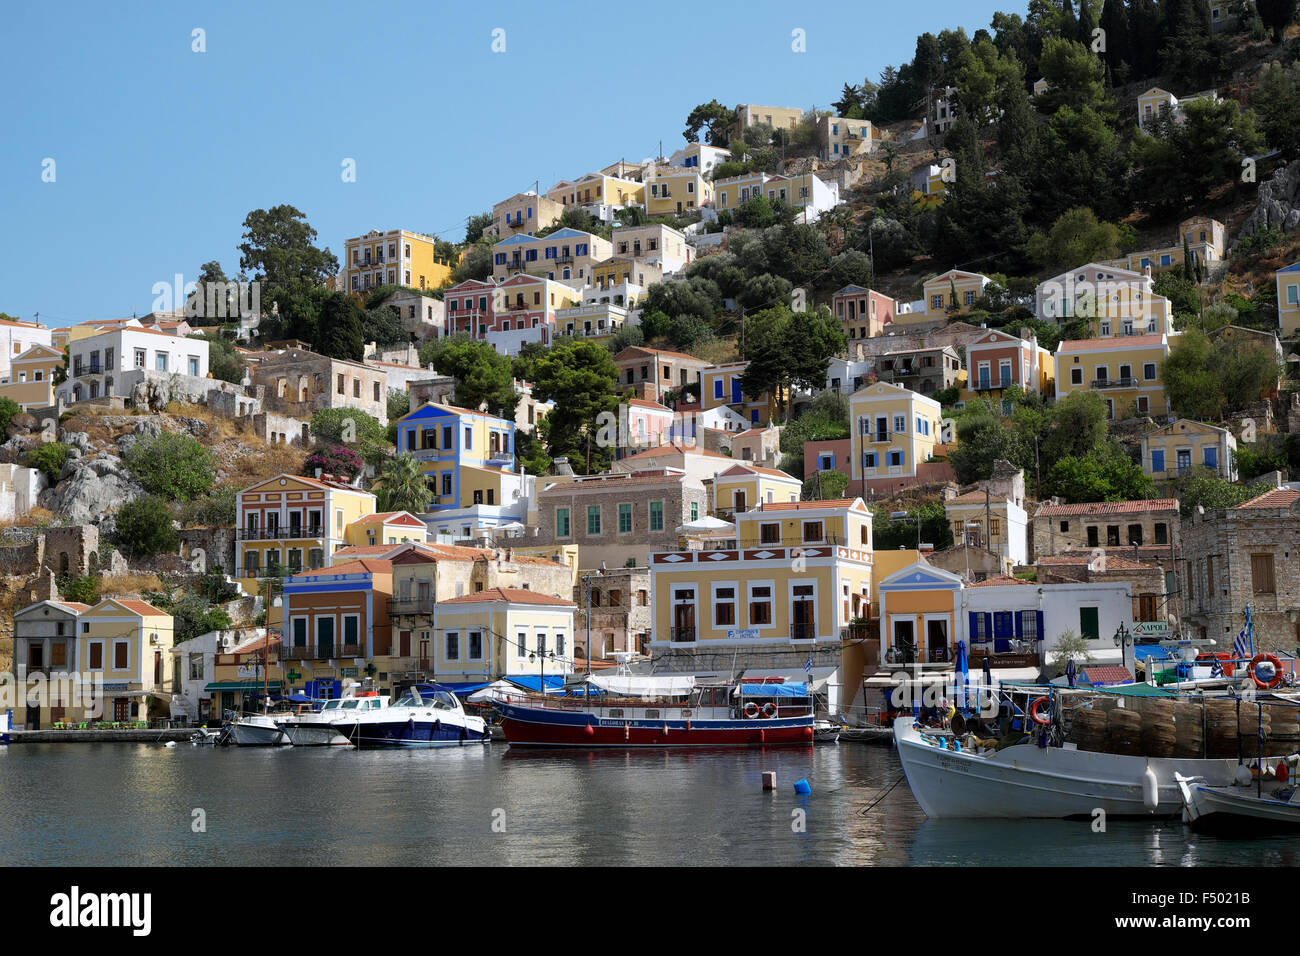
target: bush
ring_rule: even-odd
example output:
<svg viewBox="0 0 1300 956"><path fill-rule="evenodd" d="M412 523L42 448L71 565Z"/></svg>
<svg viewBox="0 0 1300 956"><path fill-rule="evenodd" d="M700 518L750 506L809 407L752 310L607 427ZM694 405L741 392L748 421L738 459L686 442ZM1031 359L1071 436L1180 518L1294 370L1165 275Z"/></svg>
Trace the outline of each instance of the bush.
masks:
<svg viewBox="0 0 1300 956"><path fill-rule="evenodd" d="M189 500L199 497L210 490L215 480L212 454L191 435L166 432L156 438L139 441L124 456L125 464L139 483L151 494L170 500Z"/></svg>
<svg viewBox="0 0 1300 956"><path fill-rule="evenodd" d="M60 577L57 581L58 592L63 600L93 605L98 604L101 599L100 580L94 575L77 576L69 574Z"/></svg>
<svg viewBox="0 0 1300 956"><path fill-rule="evenodd" d="M66 462L71 447L58 441L40 445L27 453L26 460L28 466L44 473L52 483L57 481Z"/></svg>
<svg viewBox="0 0 1300 956"><path fill-rule="evenodd" d="M190 502L182 511L181 520L185 527L229 527L235 525L237 506L237 488L219 488Z"/></svg>
<svg viewBox="0 0 1300 956"><path fill-rule="evenodd" d="M360 474L365 466L365 462L359 453L351 448L339 445L316 450L304 460L302 474L313 477L317 468L324 474L343 476L350 480Z"/></svg>
<svg viewBox="0 0 1300 956"><path fill-rule="evenodd" d="M116 533L123 548L130 556L145 557L173 551L179 546L179 536L173 525L172 515L166 503L162 498L152 495L148 495L125 504L119 511L116 518Z"/></svg>

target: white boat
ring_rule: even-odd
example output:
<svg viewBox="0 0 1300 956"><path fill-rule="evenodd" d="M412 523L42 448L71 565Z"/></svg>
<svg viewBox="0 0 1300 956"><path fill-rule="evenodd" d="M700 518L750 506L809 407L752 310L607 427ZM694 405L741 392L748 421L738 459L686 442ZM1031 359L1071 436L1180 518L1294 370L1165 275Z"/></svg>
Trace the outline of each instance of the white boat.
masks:
<svg viewBox="0 0 1300 956"><path fill-rule="evenodd" d="M269 746L288 745L289 741L280 723L289 715L276 716L269 714L249 714L231 723L232 736L236 744L242 746Z"/></svg>
<svg viewBox="0 0 1300 956"><path fill-rule="evenodd" d="M349 746L352 742L335 726L340 720L349 722L359 714L378 711L388 707L390 699L387 695L379 695L373 692L363 692L352 696L325 701L320 711L299 715L282 723L282 728L293 746L329 746L334 745Z"/></svg>
<svg viewBox="0 0 1300 956"><path fill-rule="evenodd" d="M952 737L927 732L910 717L899 717L894 724L895 742L908 783L923 811L931 818L1093 818L1099 809L1112 816L1171 817L1182 813L1183 800L1177 775L1201 777L1210 786L1226 786L1232 782L1238 766L1237 759L1150 758L1079 750L1072 745L1039 747L1032 736L999 751L972 752L954 749L959 745Z"/></svg>
<svg viewBox="0 0 1300 956"><path fill-rule="evenodd" d="M9 735L11 729L12 711L4 710L0 712L0 744L8 744L10 739Z"/></svg>
<svg viewBox="0 0 1300 956"><path fill-rule="evenodd" d="M1262 829L1268 832L1289 828L1300 828L1300 787L1274 780L1259 784L1242 778L1245 785L1211 786L1202 778L1177 775L1183 803L1183 820L1195 829L1212 829L1218 827L1236 830Z"/></svg>
<svg viewBox="0 0 1300 956"><path fill-rule="evenodd" d="M458 698L447 688L434 684L422 684L411 687L396 703L365 712L352 711L331 725L357 747L435 748L490 742L490 734L483 718L466 714Z"/></svg>

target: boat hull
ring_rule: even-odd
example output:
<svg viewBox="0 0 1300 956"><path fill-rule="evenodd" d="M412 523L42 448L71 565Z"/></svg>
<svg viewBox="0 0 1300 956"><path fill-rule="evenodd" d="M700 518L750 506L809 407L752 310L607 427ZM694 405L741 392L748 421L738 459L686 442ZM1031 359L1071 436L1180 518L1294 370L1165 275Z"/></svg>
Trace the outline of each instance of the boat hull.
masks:
<svg viewBox="0 0 1300 956"><path fill-rule="evenodd" d="M335 724L334 728L348 742L360 748L380 747L418 749L463 746L488 742L491 736L481 722L461 724L453 720L427 721L414 721L404 720L346 723Z"/></svg>
<svg viewBox="0 0 1300 956"><path fill-rule="evenodd" d="M1300 805L1272 797L1268 792L1258 795L1254 787L1211 787L1202 782L1183 779L1181 788L1184 807L1183 818L1194 830L1273 833L1282 830L1295 831L1300 829Z"/></svg>
<svg viewBox="0 0 1300 956"><path fill-rule="evenodd" d="M7 711L0 711L0 745L4 745L10 743L11 717L11 713Z"/></svg>
<svg viewBox="0 0 1300 956"><path fill-rule="evenodd" d="M598 748L753 747L811 744L814 740L813 717L734 720L611 719L598 717L583 711L561 711L503 703L497 703L506 739L513 746Z"/></svg>
<svg viewBox="0 0 1300 956"><path fill-rule="evenodd" d="M1093 818L1099 809L1112 817L1177 817L1182 813L1183 801L1176 774L1203 777L1214 786L1230 784L1237 767L1237 760L1147 758L1020 744L985 757L938 748L924 742L909 717L894 722L895 742L908 783L923 811L931 818ZM1156 801L1150 806L1144 796L1144 778L1148 767L1156 775Z"/></svg>
<svg viewBox="0 0 1300 956"><path fill-rule="evenodd" d="M232 725L232 735L236 744L240 746L275 746L288 745L289 741L282 729L276 725L265 725L238 722Z"/></svg>
<svg viewBox="0 0 1300 956"><path fill-rule="evenodd" d="M283 729L291 744L298 747L309 746L348 746L351 742L340 733L333 723L315 722L313 723L286 723Z"/></svg>

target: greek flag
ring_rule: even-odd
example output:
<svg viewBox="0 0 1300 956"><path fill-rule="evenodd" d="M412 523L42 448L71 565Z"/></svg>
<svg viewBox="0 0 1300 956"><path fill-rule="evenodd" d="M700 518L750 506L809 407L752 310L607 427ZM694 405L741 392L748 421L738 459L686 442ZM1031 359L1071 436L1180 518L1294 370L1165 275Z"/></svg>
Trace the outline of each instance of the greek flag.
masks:
<svg viewBox="0 0 1300 956"><path fill-rule="evenodd" d="M809 656L806 661L804 665L804 669L806 673L810 674L813 664L811 656Z"/></svg>
<svg viewBox="0 0 1300 956"><path fill-rule="evenodd" d="M1243 627L1235 639L1233 647L1234 654L1237 658L1248 660L1253 656L1253 641L1246 627Z"/></svg>

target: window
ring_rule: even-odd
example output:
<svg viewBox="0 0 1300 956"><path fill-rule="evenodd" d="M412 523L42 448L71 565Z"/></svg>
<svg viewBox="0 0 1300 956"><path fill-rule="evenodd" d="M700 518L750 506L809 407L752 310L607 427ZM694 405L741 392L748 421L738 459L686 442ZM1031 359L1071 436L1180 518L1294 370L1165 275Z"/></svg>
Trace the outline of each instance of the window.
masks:
<svg viewBox="0 0 1300 956"><path fill-rule="evenodd" d="M760 524L760 542L763 544L780 544L780 525L775 523Z"/></svg>
<svg viewBox="0 0 1300 956"><path fill-rule="evenodd" d="M1163 450L1152 450L1151 455L1151 471L1156 474L1165 472L1165 459Z"/></svg>
<svg viewBox="0 0 1300 956"><path fill-rule="evenodd" d="M735 623L735 590L733 586L715 588L713 597L714 617L714 627L732 627Z"/></svg>
<svg viewBox="0 0 1300 956"><path fill-rule="evenodd" d="M1156 363L1152 362L1148 362L1143 364L1143 377L1145 381L1154 381L1157 376Z"/></svg>
<svg viewBox="0 0 1300 956"><path fill-rule="evenodd" d="M1037 612L1033 610L1022 610L1019 612L1021 619L1021 634L1024 639L1029 640L1036 640L1040 637L1037 627Z"/></svg>
<svg viewBox="0 0 1300 956"><path fill-rule="evenodd" d="M694 522L699 520L699 502L690 502L690 520Z"/></svg>
<svg viewBox="0 0 1300 956"><path fill-rule="evenodd" d="M805 543L819 543L823 541L823 523L820 521L805 521L803 524L803 539Z"/></svg>
<svg viewBox="0 0 1300 956"><path fill-rule="evenodd" d="M1157 544L1168 544L1168 538L1167 525L1162 522L1154 524L1154 542Z"/></svg>
<svg viewBox="0 0 1300 956"><path fill-rule="evenodd" d="M1271 553L1251 555L1252 589L1254 594L1274 594L1276 590L1274 575L1274 557Z"/></svg>
<svg viewBox="0 0 1300 956"><path fill-rule="evenodd" d="M601 534L601 510L599 505L593 505L587 507L587 535L594 536Z"/></svg>
<svg viewBox="0 0 1300 956"><path fill-rule="evenodd" d="M459 660L459 640L457 632L447 632L445 636L445 658L449 661L455 661Z"/></svg>
<svg viewBox="0 0 1300 956"><path fill-rule="evenodd" d="M1098 640L1100 635L1099 626L1099 609L1095 607L1079 607L1080 635L1086 639L1093 640Z"/></svg>
<svg viewBox="0 0 1300 956"><path fill-rule="evenodd" d="M517 633L516 646L516 658L524 658L527 654L527 631L520 631Z"/></svg>
<svg viewBox="0 0 1300 956"><path fill-rule="evenodd" d="M753 626L772 625L772 607L771 586L750 585L749 624Z"/></svg>
<svg viewBox="0 0 1300 956"><path fill-rule="evenodd" d="M570 509L567 507L558 507L556 510L556 537L566 538L570 536Z"/></svg>
<svg viewBox="0 0 1300 956"><path fill-rule="evenodd" d="M618 504L618 533L623 534L632 532L632 508L631 504L625 503Z"/></svg>
<svg viewBox="0 0 1300 956"><path fill-rule="evenodd" d="M1083 385L1083 380L1082 369L1077 367L1070 370L1071 376L1071 385Z"/></svg>
<svg viewBox="0 0 1300 956"><path fill-rule="evenodd" d="M649 503L649 531L664 531L664 526L663 505L663 501L653 501Z"/></svg>
<svg viewBox="0 0 1300 956"><path fill-rule="evenodd" d="M128 643L124 641L116 641L114 644L114 668L118 670L123 670L128 667L129 647Z"/></svg>
<svg viewBox="0 0 1300 956"><path fill-rule="evenodd" d="M89 647L90 655L90 660L89 665L91 670L99 670L103 668L103 646L102 642L92 642Z"/></svg>
<svg viewBox="0 0 1300 956"><path fill-rule="evenodd" d="M481 660L483 656L483 649L482 634L479 632L471 632L468 636L468 660Z"/></svg>

